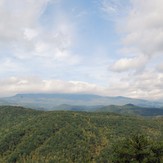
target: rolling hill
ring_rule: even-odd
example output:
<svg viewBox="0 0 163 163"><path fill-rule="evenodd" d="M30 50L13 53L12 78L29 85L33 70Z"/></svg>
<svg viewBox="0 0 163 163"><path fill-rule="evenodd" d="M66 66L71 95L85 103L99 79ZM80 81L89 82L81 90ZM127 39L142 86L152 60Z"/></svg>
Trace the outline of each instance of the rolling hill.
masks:
<svg viewBox="0 0 163 163"><path fill-rule="evenodd" d="M92 163L97 162L107 162L112 159L112 148L117 142L134 133L144 133L156 142L161 142L163 139L163 118L159 117L155 118L146 118L130 116L121 115L113 113L100 112L92 112L94 113L86 112L62 111L39 111L20 107L4 106L0 106L0 162L7 163L42 163L65 162L69 163L88 162Z"/></svg>
<svg viewBox="0 0 163 163"><path fill-rule="evenodd" d="M148 116L163 116L163 110L162 108L146 107L137 106L132 104L127 104L122 106L112 105L106 106L99 108L94 111L99 112L109 112L121 114L126 115L133 115Z"/></svg>

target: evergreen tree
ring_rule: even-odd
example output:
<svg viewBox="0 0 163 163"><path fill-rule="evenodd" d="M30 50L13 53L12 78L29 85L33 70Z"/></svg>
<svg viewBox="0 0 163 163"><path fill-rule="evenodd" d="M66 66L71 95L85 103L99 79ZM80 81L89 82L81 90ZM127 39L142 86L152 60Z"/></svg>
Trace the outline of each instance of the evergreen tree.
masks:
<svg viewBox="0 0 163 163"><path fill-rule="evenodd" d="M132 135L131 138L127 138L122 141L117 143L113 148L113 155L112 162L117 163L132 163L130 162L137 163L161 163L161 160L163 156L163 146L160 142L160 144L157 144L151 141L148 137L141 134L134 134L136 135Z"/></svg>

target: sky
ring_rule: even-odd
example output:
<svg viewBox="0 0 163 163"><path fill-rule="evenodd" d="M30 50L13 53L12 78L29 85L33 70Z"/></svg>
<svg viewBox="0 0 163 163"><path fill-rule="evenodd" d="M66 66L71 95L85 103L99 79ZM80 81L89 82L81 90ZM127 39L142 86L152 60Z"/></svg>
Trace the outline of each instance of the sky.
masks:
<svg viewBox="0 0 163 163"><path fill-rule="evenodd" d="M152 99L154 100L163 99L163 4L163 0L0 0L0 91L0 97L12 96L18 93L85 93L109 96L123 96L135 98Z"/></svg>

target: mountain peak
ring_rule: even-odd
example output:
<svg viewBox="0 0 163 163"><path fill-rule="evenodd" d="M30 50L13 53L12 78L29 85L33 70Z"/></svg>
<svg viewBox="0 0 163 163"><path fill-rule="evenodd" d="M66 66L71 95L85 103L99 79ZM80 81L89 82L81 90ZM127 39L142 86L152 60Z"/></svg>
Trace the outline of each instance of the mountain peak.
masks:
<svg viewBox="0 0 163 163"><path fill-rule="evenodd" d="M129 103L125 105L124 106L134 107L135 105L131 103Z"/></svg>

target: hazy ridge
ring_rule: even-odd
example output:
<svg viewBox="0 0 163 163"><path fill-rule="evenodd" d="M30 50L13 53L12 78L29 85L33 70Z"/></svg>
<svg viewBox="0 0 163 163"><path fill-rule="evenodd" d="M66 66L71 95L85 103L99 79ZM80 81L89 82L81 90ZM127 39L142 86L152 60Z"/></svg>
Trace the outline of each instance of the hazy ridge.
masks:
<svg viewBox="0 0 163 163"><path fill-rule="evenodd" d="M120 105L133 104L137 106L150 107L163 107L163 103L162 102L154 101L149 101L141 99L136 99L125 97L120 96L114 97L103 96L88 94L18 94L16 95L11 97L1 98L0 100L0 104L3 105L16 105L33 108L37 109L54 110L60 106L60 105L85 106L95 107L99 106L116 105Z"/></svg>

